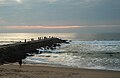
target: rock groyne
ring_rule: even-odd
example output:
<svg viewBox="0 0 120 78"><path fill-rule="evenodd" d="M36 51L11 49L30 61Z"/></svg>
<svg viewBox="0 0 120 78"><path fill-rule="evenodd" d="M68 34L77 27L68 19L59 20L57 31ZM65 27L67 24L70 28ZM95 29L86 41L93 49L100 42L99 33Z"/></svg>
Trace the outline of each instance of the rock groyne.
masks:
<svg viewBox="0 0 120 78"><path fill-rule="evenodd" d="M22 59L24 59L28 56L27 53L35 53L37 48L46 47L46 46L50 48L54 47L52 46L57 46L58 43L66 43L66 40L64 40L57 38L47 38L43 39L33 40L27 42L25 41L26 42L21 42L13 44L3 45L0 47L0 64L9 63L13 62L17 62Z"/></svg>

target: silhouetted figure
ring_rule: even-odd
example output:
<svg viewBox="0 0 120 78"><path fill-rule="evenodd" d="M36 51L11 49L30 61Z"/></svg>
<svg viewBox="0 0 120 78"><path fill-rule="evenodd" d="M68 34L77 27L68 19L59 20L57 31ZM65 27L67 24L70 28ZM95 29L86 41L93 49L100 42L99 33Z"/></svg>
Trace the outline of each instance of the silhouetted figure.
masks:
<svg viewBox="0 0 120 78"><path fill-rule="evenodd" d="M26 40L25 38L25 42L26 44Z"/></svg>
<svg viewBox="0 0 120 78"><path fill-rule="evenodd" d="M21 68L22 65L22 59L21 59L18 61Z"/></svg>
<svg viewBox="0 0 120 78"><path fill-rule="evenodd" d="M31 38L31 41L34 41L34 38Z"/></svg>
<svg viewBox="0 0 120 78"><path fill-rule="evenodd" d="M44 38L45 39L47 39L46 35Z"/></svg>
<svg viewBox="0 0 120 78"><path fill-rule="evenodd" d="M41 37L38 37L38 40L41 40Z"/></svg>

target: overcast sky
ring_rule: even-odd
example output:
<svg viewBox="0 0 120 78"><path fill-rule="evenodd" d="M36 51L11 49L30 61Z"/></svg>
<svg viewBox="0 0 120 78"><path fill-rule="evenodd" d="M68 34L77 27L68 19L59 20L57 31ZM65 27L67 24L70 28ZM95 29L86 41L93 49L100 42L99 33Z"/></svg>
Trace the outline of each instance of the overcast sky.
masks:
<svg viewBox="0 0 120 78"><path fill-rule="evenodd" d="M119 33L120 31L120 0L0 0L0 32L78 32L82 33L87 32L87 33L91 32L92 33L107 32L111 33L115 32ZM28 27L31 26L33 27ZM57 27L60 26L62 27Z"/></svg>

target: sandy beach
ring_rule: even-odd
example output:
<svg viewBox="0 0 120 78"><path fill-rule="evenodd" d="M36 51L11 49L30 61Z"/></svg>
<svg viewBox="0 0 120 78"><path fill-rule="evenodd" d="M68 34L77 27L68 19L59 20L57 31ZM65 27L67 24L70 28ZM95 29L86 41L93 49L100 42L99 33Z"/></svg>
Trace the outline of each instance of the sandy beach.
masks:
<svg viewBox="0 0 120 78"><path fill-rule="evenodd" d="M59 67L43 66L26 65L23 65L21 68L17 65L1 65L0 68L0 78L120 78L120 72L118 71L113 71L99 70L83 69L77 68L73 68Z"/></svg>

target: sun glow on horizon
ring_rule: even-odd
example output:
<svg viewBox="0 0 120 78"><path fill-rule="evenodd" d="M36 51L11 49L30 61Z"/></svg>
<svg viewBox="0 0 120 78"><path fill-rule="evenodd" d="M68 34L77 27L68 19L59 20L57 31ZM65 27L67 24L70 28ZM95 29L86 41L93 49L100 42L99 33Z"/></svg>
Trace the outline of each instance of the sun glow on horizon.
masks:
<svg viewBox="0 0 120 78"><path fill-rule="evenodd" d="M4 28L17 29L63 29L76 28L80 28L80 26L5 26Z"/></svg>

